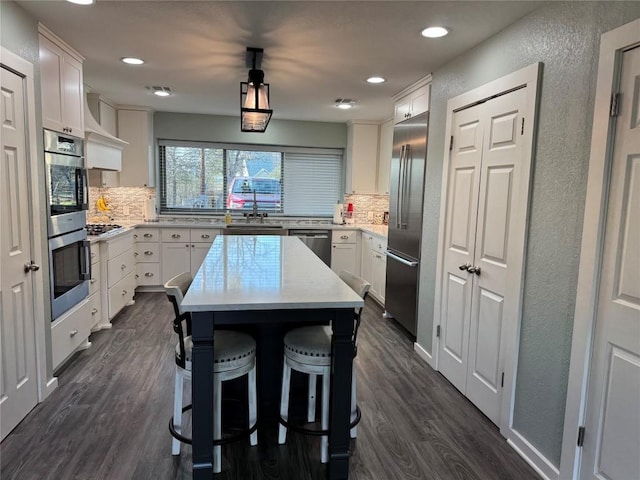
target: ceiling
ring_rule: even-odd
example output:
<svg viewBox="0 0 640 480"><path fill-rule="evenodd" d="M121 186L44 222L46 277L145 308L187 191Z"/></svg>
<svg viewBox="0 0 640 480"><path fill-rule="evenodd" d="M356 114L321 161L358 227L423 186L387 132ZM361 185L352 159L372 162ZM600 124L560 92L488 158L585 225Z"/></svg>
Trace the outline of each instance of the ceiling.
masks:
<svg viewBox="0 0 640 480"><path fill-rule="evenodd" d="M79 6L61 0L45 1L28 0L16 2L84 56L84 82L90 90L101 94L118 104L149 106L158 111L181 112L239 116L240 82L247 79L245 52L248 46L265 48L262 68L271 91L271 104L275 119L344 122L351 119L384 120L392 116L393 96L411 84L538 7L542 2L518 1L410 1L122 1L98 0L92 6ZM440 24L450 30L450 35L439 39L426 39L420 35L422 28ZM173 96L162 98L152 95L145 86L162 86L172 88ZM335 107L336 98L358 99L356 106L346 112ZM126 56L137 56L147 61L143 66L127 66L119 60ZM384 76L388 82L378 85L366 84L365 79L374 74Z"/></svg>

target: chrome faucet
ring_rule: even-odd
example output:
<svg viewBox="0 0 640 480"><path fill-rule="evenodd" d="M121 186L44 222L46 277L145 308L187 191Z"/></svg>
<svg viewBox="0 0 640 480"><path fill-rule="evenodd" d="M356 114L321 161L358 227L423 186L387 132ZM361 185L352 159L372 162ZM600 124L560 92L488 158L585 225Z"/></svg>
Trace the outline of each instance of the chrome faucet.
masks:
<svg viewBox="0 0 640 480"><path fill-rule="evenodd" d="M253 191L253 202L252 213L250 214L246 212L244 214L247 223L249 223L251 218L260 218L260 223L264 223L264 218L269 215L265 212L261 213L258 211L257 198L255 188Z"/></svg>

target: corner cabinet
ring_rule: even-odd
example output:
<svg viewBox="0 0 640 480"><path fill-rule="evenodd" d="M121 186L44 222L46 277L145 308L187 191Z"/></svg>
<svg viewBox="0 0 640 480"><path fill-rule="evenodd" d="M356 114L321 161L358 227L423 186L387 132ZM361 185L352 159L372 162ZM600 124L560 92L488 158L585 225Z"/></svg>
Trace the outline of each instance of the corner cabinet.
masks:
<svg viewBox="0 0 640 480"><path fill-rule="evenodd" d="M120 187L155 187L155 150L153 138L153 111L143 107L126 107L118 106L117 118L119 138L129 143L122 151L122 169L120 173Z"/></svg>
<svg viewBox="0 0 640 480"><path fill-rule="evenodd" d="M84 59L80 54L40 23L39 28L39 49L41 84L42 119L44 128L84 138L84 109L82 64Z"/></svg>
<svg viewBox="0 0 640 480"><path fill-rule="evenodd" d="M348 123L347 153L346 169L345 194L372 194L376 193L379 134L379 124L376 122L370 122L354 120Z"/></svg>
<svg viewBox="0 0 640 480"><path fill-rule="evenodd" d="M393 133L394 121L390 119L380 125L380 133L378 153L378 169L376 189L376 194L388 195L390 191L390 172L393 144Z"/></svg>
<svg viewBox="0 0 640 480"><path fill-rule="evenodd" d="M408 87L394 97L395 104L394 111L394 125L417 115L429 111L430 103L430 93L431 75L428 75Z"/></svg>

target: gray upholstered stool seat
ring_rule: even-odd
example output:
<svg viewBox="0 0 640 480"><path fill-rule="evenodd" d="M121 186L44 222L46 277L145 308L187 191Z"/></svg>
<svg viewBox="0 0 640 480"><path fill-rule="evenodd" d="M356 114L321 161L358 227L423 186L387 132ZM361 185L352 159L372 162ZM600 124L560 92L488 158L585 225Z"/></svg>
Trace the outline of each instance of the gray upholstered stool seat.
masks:
<svg viewBox="0 0 640 480"><path fill-rule="evenodd" d="M317 377L320 376L322 381L322 404L321 423L323 432L328 431L329 411L329 396L331 361L332 328L328 326L310 326L292 329L284 336L284 354L280 412L281 422L279 428L278 443L283 444L286 440L288 421L291 369L309 375L307 406L307 422L315 422L316 406L315 400ZM370 287L370 283L347 271L340 271L340 278L364 299ZM356 437L357 431L355 425L359 419L356 400L355 362L352 371L351 415L352 427L350 431L352 439ZM328 436L323 433L321 443L321 462L325 464L328 460ZM354 334L353 339L355 347L362 308L354 310ZM299 428L295 430L312 433ZM354 347L354 357L358 351Z"/></svg>
<svg viewBox="0 0 640 480"><path fill-rule="evenodd" d="M221 444L241 438L242 434L222 440L221 400L222 382L235 379L247 375L248 391L249 437L251 446L257 445L257 401L256 378L256 342L250 335L240 332L224 330L214 330L214 353L213 380L214 385L213 424L213 431L215 443L213 447L213 473L220 473L222 461L221 456ZM174 331L178 334L179 341L175 348L175 359L176 363L174 393L174 414L170 422L170 431L173 437L172 444L172 455L180 455L180 441L190 443L192 439L182 436L182 413L191 406L183 407L183 380L192 378L192 364L193 344L191 335L191 317L189 313L182 310L181 305L184 296L192 282L191 273L185 272L174 277L165 284L165 290L174 308L175 318L173 322ZM186 323L186 336L182 325Z"/></svg>

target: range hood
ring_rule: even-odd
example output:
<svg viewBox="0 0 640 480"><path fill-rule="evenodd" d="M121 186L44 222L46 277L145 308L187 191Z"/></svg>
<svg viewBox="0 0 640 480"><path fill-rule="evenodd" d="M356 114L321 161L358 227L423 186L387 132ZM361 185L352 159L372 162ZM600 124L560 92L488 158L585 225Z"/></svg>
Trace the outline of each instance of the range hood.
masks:
<svg viewBox="0 0 640 480"><path fill-rule="evenodd" d="M89 108L86 96L84 102L84 118L85 132L86 154L85 160L86 164L86 168L90 168L121 171L122 167L122 150L129 143L112 135L103 128L94 117Z"/></svg>

